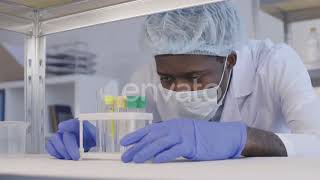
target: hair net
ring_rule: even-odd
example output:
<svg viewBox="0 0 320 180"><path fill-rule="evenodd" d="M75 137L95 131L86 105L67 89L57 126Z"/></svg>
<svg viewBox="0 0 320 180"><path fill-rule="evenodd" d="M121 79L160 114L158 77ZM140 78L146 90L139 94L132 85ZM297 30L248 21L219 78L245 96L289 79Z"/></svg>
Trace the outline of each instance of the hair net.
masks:
<svg viewBox="0 0 320 180"><path fill-rule="evenodd" d="M236 49L242 44L243 36L239 17L236 10L229 1L219 2L195 7L162 13L148 16L145 22L145 26L144 37L147 44L151 49L154 55L169 54L196 54L203 55L226 56Z"/></svg>

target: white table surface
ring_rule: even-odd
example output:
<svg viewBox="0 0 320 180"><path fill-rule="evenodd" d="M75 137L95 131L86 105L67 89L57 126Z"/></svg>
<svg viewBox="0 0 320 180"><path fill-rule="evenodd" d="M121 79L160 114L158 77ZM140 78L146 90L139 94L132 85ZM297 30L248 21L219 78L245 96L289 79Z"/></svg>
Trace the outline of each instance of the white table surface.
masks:
<svg viewBox="0 0 320 180"><path fill-rule="evenodd" d="M219 180L224 179L240 180L244 179L265 180L273 180L278 179L285 180L287 179L320 180L320 159L304 158L246 158L234 160L203 162L177 162L161 164L154 164L150 163L144 164L132 164L134 163L125 164L117 159L111 159L98 160L90 159L79 161L74 161L56 160L44 155L28 155L24 157L8 158L10 157L0 157L0 179L52 179L149 179L215 179Z"/></svg>

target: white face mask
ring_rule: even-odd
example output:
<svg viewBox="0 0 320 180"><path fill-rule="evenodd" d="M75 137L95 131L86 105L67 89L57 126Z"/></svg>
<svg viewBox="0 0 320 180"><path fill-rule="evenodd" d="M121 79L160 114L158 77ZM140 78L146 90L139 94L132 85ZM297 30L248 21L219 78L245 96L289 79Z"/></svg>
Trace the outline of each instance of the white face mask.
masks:
<svg viewBox="0 0 320 180"><path fill-rule="evenodd" d="M226 72L227 62L227 58L226 60L222 76L218 86L213 88L196 91L186 91L180 92L172 91L161 87L162 95L166 103L166 108L165 112L161 115L163 120L166 120L180 118L192 119L203 120L210 120L214 116L221 105L226 94L226 90L218 103L218 96L223 78ZM229 72L228 82L227 86L229 86L230 78L230 74Z"/></svg>

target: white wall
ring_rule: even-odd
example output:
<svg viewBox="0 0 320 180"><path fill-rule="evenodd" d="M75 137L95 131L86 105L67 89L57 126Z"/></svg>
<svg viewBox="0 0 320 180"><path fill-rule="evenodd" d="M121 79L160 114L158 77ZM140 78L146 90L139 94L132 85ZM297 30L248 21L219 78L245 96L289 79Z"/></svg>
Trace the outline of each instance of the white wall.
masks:
<svg viewBox="0 0 320 180"><path fill-rule="evenodd" d="M21 34L9 31L1 30L0 28L0 42L3 43L3 42L6 43L13 45L19 46L23 46L24 43L23 39L24 41L24 36Z"/></svg>
<svg viewBox="0 0 320 180"><path fill-rule="evenodd" d="M254 38L255 34L254 19L253 20L252 1L254 0L232 0L233 3L237 9L238 12L244 24L243 27L246 33L247 38L251 38L250 39Z"/></svg>
<svg viewBox="0 0 320 180"><path fill-rule="evenodd" d="M258 19L257 24L258 22L257 28L256 39L262 40L267 39L271 39L273 42L278 43L284 42L284 30L282 21L271 16L262 11L259 11L258 15Z"/></svg>

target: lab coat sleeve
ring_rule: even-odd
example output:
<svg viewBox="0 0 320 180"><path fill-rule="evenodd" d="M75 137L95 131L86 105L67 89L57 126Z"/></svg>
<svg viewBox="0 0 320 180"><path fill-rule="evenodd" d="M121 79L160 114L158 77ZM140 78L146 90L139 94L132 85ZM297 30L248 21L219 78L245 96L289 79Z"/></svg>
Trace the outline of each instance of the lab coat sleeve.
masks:
<svg viewBox="0 0 320 180"><path fill-rule="evenodd" d="M273 98L278 100L277 103L280 103L281 109L285 117L287 124L291 131L291 134L277 134L286 147L288 156L320 156L320 100L312 86L309 75L301 59L293 49L286 45L282 44L277 47L270 53L270 57L268 63L268 69L267 78L273 94Z"/></svg>

